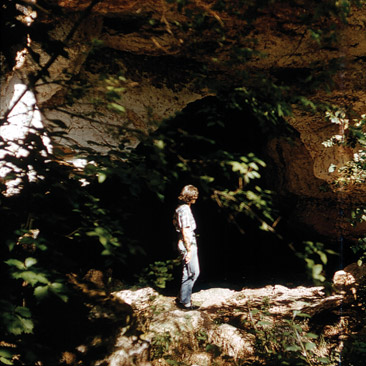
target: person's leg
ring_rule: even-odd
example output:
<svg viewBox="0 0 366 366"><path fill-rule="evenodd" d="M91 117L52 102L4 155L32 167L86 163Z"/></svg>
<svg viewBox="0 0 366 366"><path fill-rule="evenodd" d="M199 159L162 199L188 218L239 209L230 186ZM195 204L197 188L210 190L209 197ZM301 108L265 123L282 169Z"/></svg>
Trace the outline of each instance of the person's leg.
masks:
<svg viewBox="0 0 366 366"><path fill-rule="evenodd" d="M192 282L188 273L188 268L187 264L183 261L183 269L181 285L180 289L179 298L180 303L186 306L189 306L190 304L191 285L191 281Z"/></svg>
<svg viewBox="0 0 366 366"><path fill-rule="evenodd" d="M191 296L194 284L198 277L200 272L199 265L197 249L197 245L193 245L191 251L192 249L192 256L190 262L186 264L183 259L183 270L182 281L180 291L179 299L182 304L186 306L191 306Z"/></svg>

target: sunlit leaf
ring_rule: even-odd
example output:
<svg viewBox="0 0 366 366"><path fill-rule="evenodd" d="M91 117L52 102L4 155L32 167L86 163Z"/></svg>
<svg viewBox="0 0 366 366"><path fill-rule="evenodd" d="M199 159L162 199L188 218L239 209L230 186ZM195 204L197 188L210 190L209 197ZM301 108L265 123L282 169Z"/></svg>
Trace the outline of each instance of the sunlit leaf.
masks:
<svg viewBox="0 0 366 366"><path fill-rule="evenodd" d="M26 318L30 318L31 317L31 313L29 309L30 308L24 307L19 306L15 308L15 312L21 316Z"/></svg>
<svg viewBox="0 0 366 366"><path fill-rule="evenodd" d="M13 277L16 279L22 279L27 282L32 286L40 282L41 283L47 284L49 282L46 276L43 274L31 271L24 271L22 272L18 272L13 274Z"/></svg>
<svg viewBox="0 0 366 366"><path fill-rule="evenodd" d="M34 294L38 299L42 299L48 296L48 286L39 286L34 289Z"/></svg>
<svg viewBox="0 0 366 366"><path fill-rule="evenodd" d="M12 360L12 359L14 355L10 350L4 348L0 348L0 363L2 363L5 365L12 365L14 364Z"/></svg>
<svg viewBox="0 0 366 366"><path fill-rule="evenodd" d="M314 349L316 347L315 343L311 342L306 342L305 345L305 349L309 351Z"/></svg>
<svg viewBox="0 0 366 366"><path fill-rule="evenodd" d="M126 110L124 109L126 108L121 105L116 103L110 103L109 105L111 109L117 110L116 111L121 113L125 113Z"/></svg>
<svg viewBox="0 0 366 366"><path fill-rule="evenodd" d="M10 259L4 262L10 266L13 266L20 270L25 269L25 264L22 262L16 259Z"/></svg>
<svg viewBox="0 0 366 366"><path fill-rule="evenodd" d="M28 268L32 266L37 263L37 259L31 257L27 257L29 258L26 258L25 262L25 266Z"/></svg>
<svg viewBox="0 0 366 366"><path fill-rule="evenodd" d="M98 178L98 183L102 183L107 179L107 175L106 174L102 172L98 172L97 176Z"/></svg>
<svg viewBox="0 0 366 366"><path fill-rule="evenodd" d="M302 347L295 345L291 345L293 346L288 346L284 349L286 349L286 351L291 351L296 352L302 349L300 348Z"/></svg>

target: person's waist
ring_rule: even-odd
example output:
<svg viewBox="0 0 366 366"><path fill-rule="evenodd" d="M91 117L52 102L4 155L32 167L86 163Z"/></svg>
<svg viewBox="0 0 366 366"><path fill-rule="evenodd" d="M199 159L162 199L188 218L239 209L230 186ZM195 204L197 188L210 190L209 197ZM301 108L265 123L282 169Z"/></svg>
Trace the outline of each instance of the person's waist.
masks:
<svg viewBox="0 0 366 366"><path fill-rule="evenodd" d="M197 247L197 243L196 240L194 240L190 242L190 246L193 247L191 246ZM181 244L184 246L183 241L183 239L180 239Z"/></svg>
<svg viewBox="0 0 366 366"><path fill-rule="evenodd" d="M195 234L195 232L196 228L192 229L188 229L189 232ZM179 233L182 233L182 230L178 228L175 230Z"/></svg>
<svg viewBox="0 0 366 366"><path fill-rule="evenodd" d="M192 235L188 236L190 237L185 239L196 240L196 233L192 232ZM179 239L183 239L183 235L179 230L178 233Z"/></svg>
<svg viewBox="0 0 366 366"><path fill-rule="evenodd" d="M189 242L192 246L193 244L195 245L197 244L196 235L192 235L189 239ZM183 243L183 239L184 239L182 234L180 233L179 237L179 241L182 241Z"/></svg>

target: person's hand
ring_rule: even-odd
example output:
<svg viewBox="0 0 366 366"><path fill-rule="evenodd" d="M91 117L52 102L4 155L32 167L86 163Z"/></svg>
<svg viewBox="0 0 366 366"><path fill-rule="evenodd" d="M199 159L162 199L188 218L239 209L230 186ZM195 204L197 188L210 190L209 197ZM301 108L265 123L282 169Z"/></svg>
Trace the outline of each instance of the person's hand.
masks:
<svg viewBox="0 0 366 366"><path fill-rule="evenodd" d="M185 257L185 263L187 264L189 263L191 259L192 253L191 251L188 251Z"/></svg>

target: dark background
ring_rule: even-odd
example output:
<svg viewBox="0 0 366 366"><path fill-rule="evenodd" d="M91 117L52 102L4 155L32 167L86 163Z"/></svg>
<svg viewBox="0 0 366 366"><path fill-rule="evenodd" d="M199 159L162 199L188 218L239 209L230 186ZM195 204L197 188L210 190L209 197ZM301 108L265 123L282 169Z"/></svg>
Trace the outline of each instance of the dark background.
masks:
<svg viewBox="0 0 366 366"><path fill-rule="evenodd" d="M173 212L178 203L177 197L182 187L187 184L197 185L201 195L191 208L196 220L201 272L196 288L211 287L215 285L234 287L254 287L274 283L281 283L289 286L305 284L312 282L306 271L305 262L296 255L288 244L293 244L301 249L301 241L308 240L326 242L337 251L339 243L320 236L297 223L291 215L299 197L274 191L274 207L281 220L276 229L278 235L260 230L258 222L243 215L239 217L238 221L244 234L240 232L234 223L228 217L202 190L200 180L190 173L181 173L178 180L166 186L164 193L166 201L162 202L147 191L141 206L136 208L136 214L140 219L135 223L137 236L148 255L136 265L146 265L151 262L175 258L179 255L176 249L177 237L172 224ZM166 143L177 153L190 158L202 159L216 149L222 149L243 155L252 152L267 163L267 167L261 170L260 186L271 189L275 187L273 180L278 178L274 174L278 169L267 155L265 149L266 143L273 134L270 127L253 118L249 111L230 107L227 102L221 103L219 99L210 97L191 104L181 113L164 124L155 134L158 138L160 133L172 136L171 141ZM339 257L331 259L326 269L329 277L340 267ZM179 133L180 129L194 136L202 136L217 141L214 146L199 139L190 139ZM180 277L180 269L175 270L175 281L167 286L174 289L178 284ZM137 149L138 153L149 155L149 151L142 143ZM291 138L295 132L284 128L282 133ZM221 176L210 170L211 175L220 182ZM173 170L175 161L173 155L171 164ZM276 130L277 136L279 129L277 125Z"/></svg>

